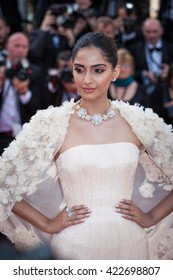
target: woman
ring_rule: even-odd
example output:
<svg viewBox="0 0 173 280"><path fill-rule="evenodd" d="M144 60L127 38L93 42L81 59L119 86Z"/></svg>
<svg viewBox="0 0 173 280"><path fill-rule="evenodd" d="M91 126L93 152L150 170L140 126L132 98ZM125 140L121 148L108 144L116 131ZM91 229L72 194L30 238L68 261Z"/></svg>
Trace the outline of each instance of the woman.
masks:
<svg viewBox="0 0 173 280"><path fill-rule="evenodd" d="M150 103L149 102L149 97L146 92L146 89L144 85L138 83L134 78L134 68L135 68L133 56L131 54L128 50L124 48L120 48L119 50L118 48L118 66L119 64L121 69L119 77L116 80L116 81L111 84L109 91L110 97L113 100L117 100L115 99L122 100L128 102L132 105L136 103L138 103L143 106L148 107L149 107Z"/></svg>
<svg viewBox="0 0 173 280"><path fill-rule="evenodd" d="M117 78L119 74L115 42L102 33L88 33L76 42L72 52L74 81L81 98L79 102L70 101L58 108L51 107L46 110L40 111L34 116L29 124L25 124L22 131L4 153L1 159L1 202L0 206L1 230L20 248L30 248L41 242L50 242L55 255L59 259L129 259L172 258L173 254L171 247L173 235L172 222L172 204L173 194L171 181L172 177L171 159L173 155L171 146L173 141L171 128L163 123L161 119L149 109L144 112L142 108L118 101L110 102L107 98L107 92L111 81ZM141 205L141 209L145 209L146 213L135 205L134 201L139 204L141 196L145 197ZM149 228L149 237L144 229ZM133 182L134 186L134 199L132 196ZM152 208L147 202L151 200Z"/></svg>

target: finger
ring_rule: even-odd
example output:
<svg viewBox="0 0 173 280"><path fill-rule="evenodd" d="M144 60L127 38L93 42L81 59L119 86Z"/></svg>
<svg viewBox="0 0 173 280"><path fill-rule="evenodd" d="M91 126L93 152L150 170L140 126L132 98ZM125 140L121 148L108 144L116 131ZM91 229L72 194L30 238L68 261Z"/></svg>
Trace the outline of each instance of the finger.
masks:
<svg viewBox="0 0 173 280"><path fill-rule="evenodd" d="M90 212L82 213L78 214L77 215L75 211L74 214L75 215L70 218L70 221L81 220L85 219L90 216ZM69 222L69 219L68 220Z"/></svg>
<svg viewBox="0 0 173 280"><path fill-rule="evenodd" d="M92 212L91 209L90 209L87 207L84 208L79 210L73 210L75 215L77 215L90 214Z"/></svg>
<svg viewBox="0 0 173 280"><path fill-rule="evenodd" d="M73 212L75 217L80 216L78 217L83 218L82 216L88 214L92 213L91 212L91 208L90 210L87 206L83 205L78 205L80 206L74 206L71 208Z"/></svg>
<svg viewBox="0 0 173 280"><path fill-rule="evenodd" d="M117 214L118 213L124 214L130 216L135 216L135 215L134 211L130 210L122 209L116 210Z"/></svg>
<svg viewBox="0 0 173 280"><path fill-rule="evenodd" d="M135 210L135 207L137 209L138 208L136 204L131 200L123 199L123 201L122 199L118 205L119 207L119 205L123 205L127 207L130 207L132 210L132 206Z"/></svg>
<svg viewBox="0 0 173 280"><path fill-rule="evenodd" d="M77 210L81 210L82 209L87 208L87 206L83 204L81 205L76 205L71 207L73 211Z"/></svg>
<svg viewBox="0 0 173 280"><path fill-rule="evenodd" d="M84 219L90 216L91 210L86 207L83 208L83 205L78 205L80 206L75 206L71 207L71 213L68 213L67 208L67 207L64 208L63 211L64 209L65 220L66 222L78 220ZM68 214L72 214L71 216ZM73 210L76 209L78 210Z"/></svg>
<svg viewBox="0 0 173 280"><path fill-rule="evenodd" d="M71 220L67 222L67 227L79 224L83 223L85 220L83 219L80 219L76 220Z"/></svg>
<svg viewBox="0 0 173 280"><path fill-rule="evenodd" d="M137 217L138 213L137 209L138 210L137 206L136 208L135 205L121 203L116 206L115 207L117 213L125 214L128 215Z"/></svg>
<svg viewBox="0 0 173 280"><path fill-rule="evenodd" d="M123 199L119 202L121 203L129 205L132 205L133 202L131 200Z"/></svg>
<svg viewBox="0 0 173 280"><path fill-rule="evenodd" d="M128 210L134 210L135 209L134 206L133 206L130 204L119 203L119 204L115 206L116 209L123 210L123 209Z"/></svg>
<svg viewBox="0 0 173 280"><path fill-rule="evenodd" d="M131 215L122 215L122 217L128 220L132 221L137 222L137 220L135 216Z"/></svg>

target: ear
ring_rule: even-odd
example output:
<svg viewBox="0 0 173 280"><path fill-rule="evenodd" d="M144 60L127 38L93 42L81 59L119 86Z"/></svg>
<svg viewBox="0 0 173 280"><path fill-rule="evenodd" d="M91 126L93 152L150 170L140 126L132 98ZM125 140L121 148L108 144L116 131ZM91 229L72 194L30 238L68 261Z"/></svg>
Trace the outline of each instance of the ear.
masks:
<svg viewBox="0 0 173 280"><path fill-rule="evenodd" d="M117 64L113 71L113 75L112 82L113 82L118 78L120 71L120 66L118 65Z"/></svg>

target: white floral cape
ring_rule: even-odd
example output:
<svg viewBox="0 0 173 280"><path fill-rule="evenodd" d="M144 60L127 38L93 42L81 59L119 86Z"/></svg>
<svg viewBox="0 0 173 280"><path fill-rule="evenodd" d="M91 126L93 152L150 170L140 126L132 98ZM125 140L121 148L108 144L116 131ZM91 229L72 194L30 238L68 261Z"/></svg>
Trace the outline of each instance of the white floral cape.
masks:
<svg viewBox="0 0 173 280"><path fill-rule="evenodd" d="M42 232L12 213L11 209L16 202L25 199L35 207L41 211L50 218L55 216L61 208L63 201L63 196L59 180L58 172L55 164L54 157L64 140L68 128L70 117L74 112L74 99L69 102L65 102L61 107L54 107L52 106L45 110L40 110L34 115L29 123L24 124L23 128L16 138L5 150L0 160L0 231L6 235L18 248L23 249L31 248L38 245L39 243L50 242L52 236ZM121 101L112 101L113 106L118 109L121 115L129 124L134 132L142 143L144 148L141 150L139 163L137 168L134 185L133 200L145 211L147 211L156 204L173 189L173 138L172 127L164 123L162 119L149 108L145 109L137 104L135 105L130 105ZM146 230L148 235L150 255L150 259L173 259L173 213L172 213L158 224Z"/></svg>

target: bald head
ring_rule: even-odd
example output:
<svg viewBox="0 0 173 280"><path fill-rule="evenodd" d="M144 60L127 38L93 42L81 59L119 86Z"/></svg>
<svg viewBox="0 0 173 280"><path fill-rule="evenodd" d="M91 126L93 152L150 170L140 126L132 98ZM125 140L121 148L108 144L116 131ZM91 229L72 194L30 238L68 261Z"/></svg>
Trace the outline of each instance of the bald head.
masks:
<svg viewBox="0 0 173 280"><path fill-rule="evenodd" d="M16 32L18 33L14 33L10 36L9 37L7 43L8 57L11 62L12 62L19 59L26 58L28 54L29 48L29 42L28 38L25 34L21 32Z"/></svg>
<svg viewBox="0 0 173 280"><path fill-rule="evenodd" d="M142 27L143 33L144 36L146 41L151 44L155 45L162 36L163 34L163 28L160 21L157 19L155 19L147 18L143 23Z"/></svg>

